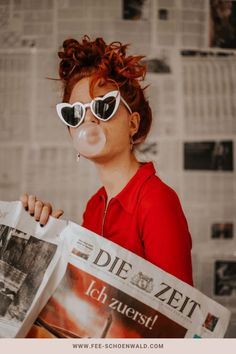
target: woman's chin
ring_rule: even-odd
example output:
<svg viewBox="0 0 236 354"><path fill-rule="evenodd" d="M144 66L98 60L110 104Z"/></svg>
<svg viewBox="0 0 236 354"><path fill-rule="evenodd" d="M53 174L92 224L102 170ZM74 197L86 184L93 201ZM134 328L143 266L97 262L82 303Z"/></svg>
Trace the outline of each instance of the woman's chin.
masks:
<svg viewBox="0 0 236 354"><path fill-rule="evenodd" d="M107 154L100 152L102 153L99 153L95 155L90 156L86 156L82 154L80 155L82 156L88 160L92 161L96 163L103 163L107 161L109 161L109 156L108 158Z"/></svg>

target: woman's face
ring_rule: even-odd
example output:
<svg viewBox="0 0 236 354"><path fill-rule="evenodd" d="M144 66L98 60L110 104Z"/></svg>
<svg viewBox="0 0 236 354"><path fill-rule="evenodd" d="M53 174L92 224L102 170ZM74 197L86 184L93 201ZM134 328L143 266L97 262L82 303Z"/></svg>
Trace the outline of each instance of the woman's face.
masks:
<svg viewBox="0 0 236 354"><path fill-rule="evenodd" d="M106 144L103 150L97 156L92 158L95 161L105 161L118 155L130 153L130 137L138 130L139 122L139 114L137 113L130 114L121 100L119 106L113 117L106 122L99 120L94 116L89 108L86 109L86 114L83 123L88 122L92 122L100 125L106 137ZM86 103L90 103L92 99L89 92L89 78L84 78L76 83L71 93L69 103L72 104L76 102ZM117 90L116 86L108 82L101 86L96 85L93 91L94 97L103 96L110 91ZM70 128L70 133L73 137L77 128Z"/></svg>

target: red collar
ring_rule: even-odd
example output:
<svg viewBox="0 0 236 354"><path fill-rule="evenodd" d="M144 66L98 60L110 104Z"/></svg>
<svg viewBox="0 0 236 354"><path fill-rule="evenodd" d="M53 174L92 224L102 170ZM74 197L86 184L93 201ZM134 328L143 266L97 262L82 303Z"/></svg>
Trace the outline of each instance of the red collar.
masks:
<svg viewBox="0 0 236 354"><path fill-rule="evenodd" d="M156 171L152 162L148 162L141 165L141 166L136 173L130 180L127 184L116 196L112 198L112 200L116 200L120 203L124 210L128 211L126 212L132 213L134 209L137 204L139 193L140 190L145 181L151 177L151 176L155 175ZM105 200L107 200L107 196L106 191L104 187L101 187L97 193L99 198Z"/></svg>

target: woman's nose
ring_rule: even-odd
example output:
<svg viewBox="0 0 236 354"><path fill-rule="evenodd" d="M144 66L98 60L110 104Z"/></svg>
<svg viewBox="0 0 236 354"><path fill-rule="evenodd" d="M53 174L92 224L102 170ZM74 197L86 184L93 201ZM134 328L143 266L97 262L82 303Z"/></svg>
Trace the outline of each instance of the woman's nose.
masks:
<svg viewBox="0 0 236 354"><path fill-rule="evenodd" d="M85 115L84 122L91 122L98 123L98 119L94 116L90 108L87 108L86 111Z"/></svg>

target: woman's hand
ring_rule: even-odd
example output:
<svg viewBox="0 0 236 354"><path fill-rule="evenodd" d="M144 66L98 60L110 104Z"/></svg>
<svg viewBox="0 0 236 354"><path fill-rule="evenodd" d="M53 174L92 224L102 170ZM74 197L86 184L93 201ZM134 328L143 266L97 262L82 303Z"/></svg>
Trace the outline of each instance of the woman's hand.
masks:
<svg viewBox="0 0 236 354"><path fill-rule="evenodd" d="M52 205L50 203L41 201L37 199L35 195L31 195L23 194L20 198L21 201L25 210L29 212L31 216L35 218L36 221L39 221L41 226L44 226L47 222L49 218L50 215L54 217L55 218L59 218L63 215L64 211L60 209L58 210L53 211L52 209Z"/></svg>

